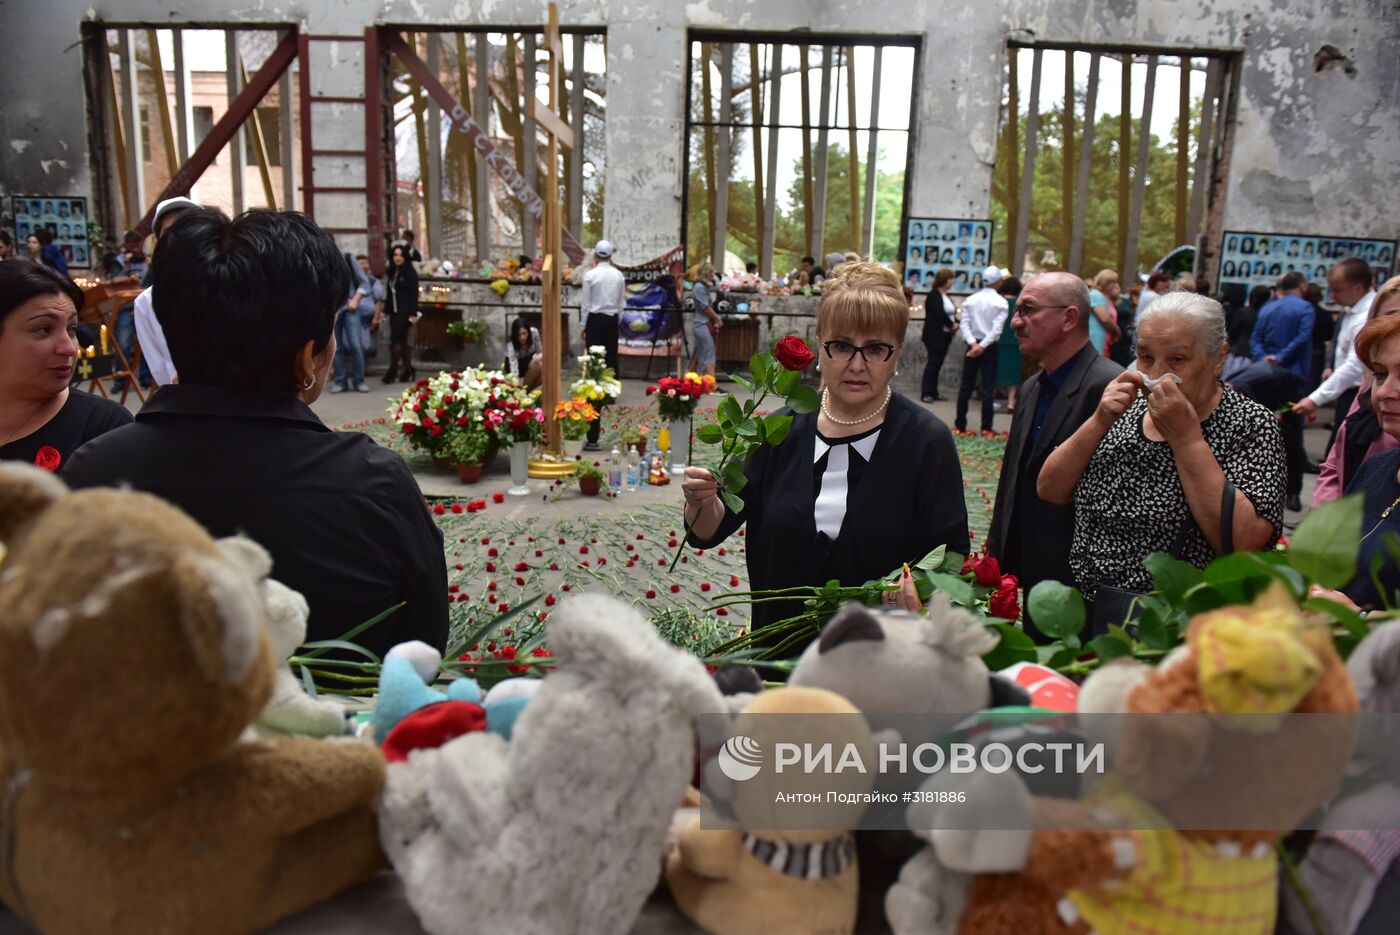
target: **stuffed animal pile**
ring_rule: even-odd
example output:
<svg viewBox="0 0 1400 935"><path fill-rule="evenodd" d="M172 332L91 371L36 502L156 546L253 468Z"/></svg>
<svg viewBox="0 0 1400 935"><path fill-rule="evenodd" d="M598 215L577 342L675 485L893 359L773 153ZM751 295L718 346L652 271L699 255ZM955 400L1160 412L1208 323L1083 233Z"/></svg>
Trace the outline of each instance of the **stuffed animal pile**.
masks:
<svg viewBox="0 0 1400 935"><path fill-rule="evenodd" d="M368 877L383 866L374 816L384 777L384 760L373 746L297 738L242 743L239 738L272 695L276 671L266 635L269 556L245 538L215 540L181 511L149 495L113 490L70 492L52 475L28 466L0 465L0 656L0 900L46 935L148 935L159 932L244 933L257 930Z"/></svg>
<svg viewBox="0 0 1400 935"><path fill-rule="evenodd" d="M1118 665L1104 667L1108 691L1086 684L1080 701L1112 711L1114 691L1126 692L1119 709L1137 717L1122 726L1115 753L1116 772L1081 803L1030 799L1013 774L969 777L969 783L998 784L1005 814L1021 813L1025 830L978 831L939 827L939 805L917 806L910 811L910 824L933 845L909 864L887 899L887 913L896 933L1060 933L1065 932L1272 933L1276 915L1278 868L1272 844L1329 795L1340 779L1355 738L1352 720L1315 721L1305 743L1269 733L1269 717L1295 713L1350 713L1358 709L1351 681L1325 626L1311 625L1288 596L1271 590L1250 607L1231 607L1194 618L1185 644L1154 670ZM1162 816L1193 815L1193 828L1227 829L1244 814L1257 814L1262 801L1280 830L1173 830ZM1261 764L1276 765L1287 782L1261 781Z"/></svg>
<svg viewBox="0 0 1400 935"><path fill-rule="evenodd" d="M382 840L420 922L430 933L569 933L612 935L629 931L660 876L671 815L683 797L694 770L697 717L724 710L719 693L699 659L665 644L638 611L610 597L587 595L568 599L552 612L546 635L558 667L544 679L514 725L509 741L489 730L464 733L439 748L418 748L390 767L381 816Z"/></svg>

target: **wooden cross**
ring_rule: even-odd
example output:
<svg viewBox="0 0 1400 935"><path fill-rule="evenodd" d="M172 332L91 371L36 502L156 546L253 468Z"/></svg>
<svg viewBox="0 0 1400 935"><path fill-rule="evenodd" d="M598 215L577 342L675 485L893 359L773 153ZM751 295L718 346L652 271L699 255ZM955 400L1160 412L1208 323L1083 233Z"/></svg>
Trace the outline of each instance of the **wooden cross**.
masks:
<svg viewBox="0 0 1400 935"><path fill-rule="evenodd" d="M547 140L544 203L542 286L542 333L543 355L542 366L543 396L542 400L546 421L545 450L555 454L561 452L560 429L552 416L561 396L561 365L562 349L561 318L562 252L562 216L557 169L560 147L571 151L574 146L574 133L559 114L563 98L562 77L562 46L559 29L557 4L550 2L543 42L548 53L548 105L542 105L536 97L528 102L530 115L545 132ZM541 465L541 475L557 473Z"/></svg>

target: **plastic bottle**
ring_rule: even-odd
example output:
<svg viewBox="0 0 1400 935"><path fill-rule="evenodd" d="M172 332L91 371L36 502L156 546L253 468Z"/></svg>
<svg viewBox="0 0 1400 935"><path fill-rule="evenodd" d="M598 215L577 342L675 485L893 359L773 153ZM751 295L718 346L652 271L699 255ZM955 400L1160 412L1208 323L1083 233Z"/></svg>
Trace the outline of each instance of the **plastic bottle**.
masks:
<svg viewBox="0 0 1400 935"><path fill-rule="evenodd" d="M635 447L629 447L626 457L626 490L635 492L638 486L638 478L640 467L640 456Z"/></svg>
<svg viewBox="0 0 1400 935"><path fill-rule="evenodd" d="M648 486L649 482L649 469L651 461L651 454L640 456L639 460L637 485L639 490Z"/></svg>
<svg viewBox="0 0 1400 935"><path fill-rule="evenodd" d="M622 456L620 451L615 445L611 450L608 459L608 483L611 488L618 491L622 485Z"/></svg>

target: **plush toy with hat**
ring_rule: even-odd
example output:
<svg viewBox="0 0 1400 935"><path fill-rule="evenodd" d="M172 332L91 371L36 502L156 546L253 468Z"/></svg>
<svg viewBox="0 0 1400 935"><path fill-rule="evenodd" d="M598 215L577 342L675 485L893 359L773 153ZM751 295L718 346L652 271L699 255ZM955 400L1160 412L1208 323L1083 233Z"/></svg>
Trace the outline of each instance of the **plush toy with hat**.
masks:
<svg viewBox="0 0 1400 935"><path fill-rule="evenodd" d="M252 731L255 737L271 737L289 735L323 737L345 734L349 726L346 706L332 700L312 698L292 672L286 661L305 641L309 608L305 598L299 593L272 579L265 579L262 584L264 604L267 610L267 637L277 668L271 699L253 722Z"/></svg>
<svg viewBox="0 0 1400 935"><path fill-rule="evenodd" d="M704 829L696 817L682 833L665 869L668 885L681 911L710 935L805 935L816 932L836 934L854 932L857 917L860 877L853 833L838 826L805 831L789 828L794 819L780 820L777 799L783 793L814 794L820 798L829 790L859 794L871 791L872 774L782 773L765 768L744 782L722 782L718 776L706 784L723 790L737 827ZM784 737L798 742L804 729L842 750L849 741L865 763L875 763L874 740L858 709L834 692L808 687L786 687L755 694L733 722L734 739L766 732L759 720L776 715L839 715L826 720L806 719L784 724ZM851 810L846 826L853 827L865 807Z"/></svg>
<svg viewBox="0 0 1400 935"><path fill-rule="evenodd" d="M260 929L374 874L384 865L375 830L375 809L385 776L382 756L370 745L295 737L243 743L239 738L272 694L276 671L266 637L268 554L246 538L214 540L184 513L147 494L105 489L69 493L55 477L26 465L0 465L0 539L7 547L0 569L0 781L6 791L0 826L0 899L31 925L49 934L148 935L155 932L244 933Z"/></svg>
<svg viewBox="0 0 1400 935"><path fill-rule="evenodd" d="M1400 772L1400 750L1390 741L1393 731L1386 739L1368 744L1364 755L1355 758L1351 769L1355 774L1345 796L1330 805L1299 869L1300 880L1314 902L1311 911L1295 886L1284 887L1284 913L1294 932L1315 933L1312 911L1316 912L1328 935L1351 935L1358 932L1382 932L1395 928L1394 906L1400 905ZM1355 686L1361 712L1392 723L1400 711L1400 621L1390 621L1375 627L1352 653L1347 664Z"/></svg>
<svg viewBox="0 0 1400 935"><path fill-rule="evenodd" d="M517 720L509 743L493 732L471 731L437 748L412 750L404 762L390 765L381 817L383 845L404 883L406 895L425 929L435 935L474 932L609 934L630 931L659 877L670 820L693 774L698 716L723 711L720 694L698 658L663 643L649 622L630 606L601 594L571 597L552 611L547 626L548 644L557 661Z"/></svg>
<svg viewBox="0 0 1400 935"><path fill-rule="evenodd" d="M1351 681L1331 642L1329 627L1312 625L1282 588L1266 592L1252 606L1223 608L1194 618L1184 644L1153 671L1129 672L1134 666L1106 666L1107 690L1086 685L1080 699L1111 709L1117 693L1127 714L1138 715L1122 725L1113 756L1115 770L1078 802L1029 798L1012 773L929 780L946 788L951 781L986 802L989 780L999 787L1000 827L1021 830L980 830L940 826L940 813L960 806L918 805L910 810L910 825L933 846L908 866L886 903L896 933L1138 933L1272 933L1276 915L1278 868L1272 844L1335 790L1355 739L1350 720L1295 719L1279 730L1287 713L1350 713L1357 707ZM1245 815L1265 816L1247 830L1237 827Z"/></svg>

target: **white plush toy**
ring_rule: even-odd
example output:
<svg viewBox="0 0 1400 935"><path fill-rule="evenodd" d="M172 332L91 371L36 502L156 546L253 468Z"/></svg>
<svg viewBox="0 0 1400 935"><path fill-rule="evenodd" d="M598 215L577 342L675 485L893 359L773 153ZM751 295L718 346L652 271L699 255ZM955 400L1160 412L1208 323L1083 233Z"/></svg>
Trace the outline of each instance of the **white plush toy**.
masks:
<svg viewBox="0 0 1400 935"><path fill-rule="evenodd" d="M406 763L391 764L380 814L381 843L405 885L408 899L428 933L612 935L630 930L659 878L668 826L693 774L698 715L724 711L718 690L698 659L664 643L632 607L602 595L584 595L564 601L548 622L548 645L558 661L515 724L510 742L491 732L468 733L438 748L412 751Z"/></svg>
<svg viewBox="0 0 1400 935"><path fill-rule="evenodd" d="M263 581L264 600L268 610L267 637L272 654L278 665L271 699L249 728L253 734L263 739L285 735L300 735L316 737L340 735L347 731L346 707L334 701L310 697L299 680L292 674L287 660L305 640L310 607L300 593L272 579Z"/></svg>

